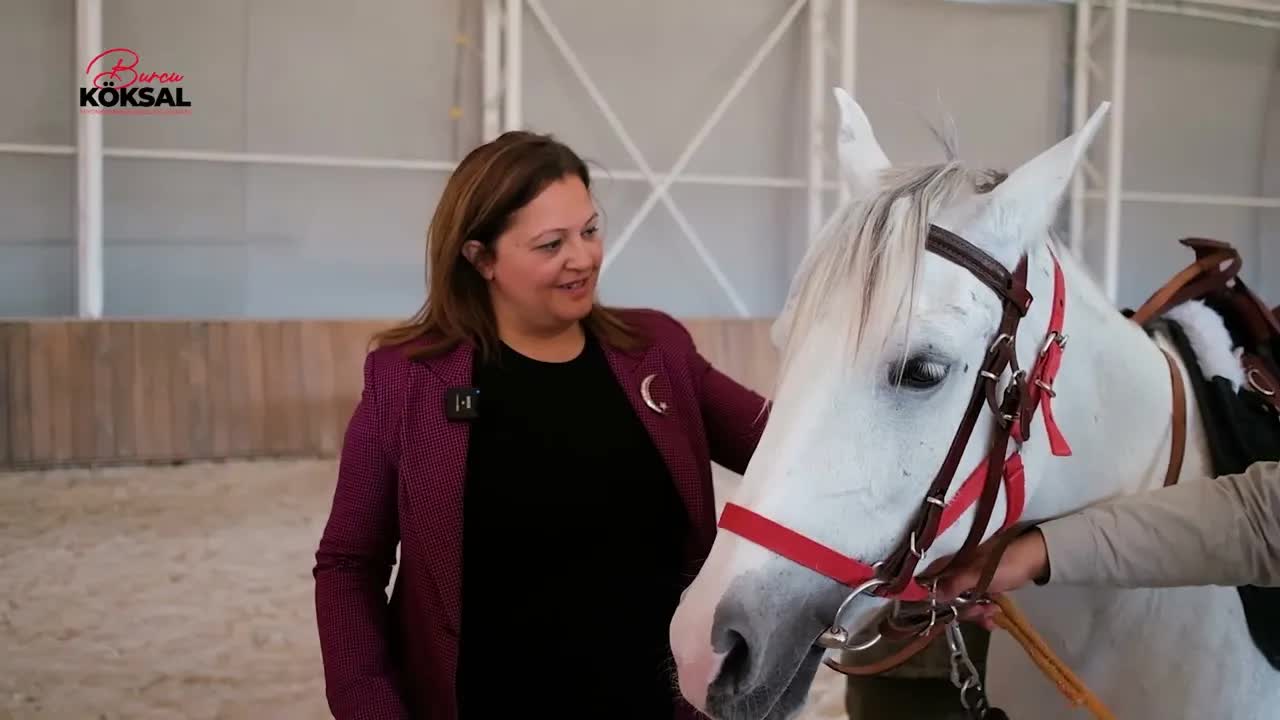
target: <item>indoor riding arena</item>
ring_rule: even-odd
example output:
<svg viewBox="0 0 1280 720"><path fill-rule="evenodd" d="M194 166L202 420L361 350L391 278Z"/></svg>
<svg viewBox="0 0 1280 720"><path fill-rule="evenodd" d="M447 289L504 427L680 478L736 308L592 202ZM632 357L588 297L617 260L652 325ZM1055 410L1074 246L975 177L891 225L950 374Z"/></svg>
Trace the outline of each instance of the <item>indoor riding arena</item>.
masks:
<svg viewBox="0 0 1280 720"><path fill-rule="evenodd" d="M1171 384L1173 354L1121 353L1105 333L1198 260L1196 237L1228 245L1232 288L1247 287L1266 309L1280 305L1280 0L369 0L0 0L0 59L12 78L0 110L0 720L455 718L452 704L392 714L378 683L340 673L385 671L380 639L351 635L323 650L317 553L355 467L369 451L355 422L388 396L368 359L375 335L415 316L431 291L427 232L452 175L474 149L517 129L551 134L586 160L600 233L593 293L603 306L654 309L679 321L710 366L773 403L729 419L712 400L683 416L677 389L690 354L668 350L622 386L660 449L711 447L690 478L710 467L706 541L685 581L660 683L716 720L997 719L969 706L979 696L1015 718L1168 718L1159 693L1187 693L1180 707L1221 707L1221 717L1246 718L1280 693L1280 674L1223 639L1248 637L1239 602L1181 595L1105 595L1052 584L1009 592L1035 635L967 621L915 572L956 551L985 512L989 537L1179 476L1186 483L1208 473L1203 411L1171 423ZM921 258L900 313L949 306L965 330L945 330L930 316L911 326L910 345L977 359L941 365L939 391L860 400L853 353L820 352L811 333L839 327L853 302L805 302L806 277L847 283L868 328L903 253ZM396 633L395 617L454 663L458 636L437 637L441 611L405 612L406 602L453 610L451 577L433 559L445 529L401 514L387 596L408 556L418 563L405 600L369 605L368 632ZM509 642L486 647L485 683L522 719L538 710L508 688L549 650L523 636L545 620L521 606L589 589L522 585L503 591ZM627 616L615 616L558 676L556 718L635 718L632 709L575 705L580 668L620 663L641 644ZM400 429L383 439L426 460L389 469L388 504L427 513L447 460ZM975 392L973 437L948 454L979 369L1014 388L1022 350L1028 416ZM1012 364L996 368L998 324L1018 258L1056 263L1023 272L1031 300L1008 343ZM962 164L996 179L962 196L998 219L983 227L938 187ZM748 466L723 447L724 424L764 433ZM726 507L767 521L790 552L729 525ZM1022 256L993 237L1042 217L1044 226ZM418 412L382 413L414 426L449 411L440 391ZM888 632L902 607L923 597L919 631ZM534 556L507 547L511 565L574 565L576 557ZM1252 683L1215 699L1215 663ZM401 671L404 687L454 687L452 678ZM724 630L734 607L777 631ZM705 683L684 647L719 653ZM326 695L326 669L355 688L341 704ZM1244 389L1275 392L1257 366L1243 366ZM1134 612L1132 642L1098 619ZM1218 318L1197 294L1172 316ZM1098 467L1148 467L1152 477L1112 478ZM407 392L423 394L428 372L409 363ZM918 244L894 246L890 234L919 225ZM595 515L625 517L628 503L600 501ZM866 269L862 286L825 261ZM932 409L911 420L892 414L915 402ZM871 178L909 178L881 196ZM1123 341L1154 346L1153 325ZM600 488L626 468L595 468ZM1065 320L1045 309L1066 292ZM803 639L774 653L794 626ZM957 239L940 251L933 227Z"/></svg>

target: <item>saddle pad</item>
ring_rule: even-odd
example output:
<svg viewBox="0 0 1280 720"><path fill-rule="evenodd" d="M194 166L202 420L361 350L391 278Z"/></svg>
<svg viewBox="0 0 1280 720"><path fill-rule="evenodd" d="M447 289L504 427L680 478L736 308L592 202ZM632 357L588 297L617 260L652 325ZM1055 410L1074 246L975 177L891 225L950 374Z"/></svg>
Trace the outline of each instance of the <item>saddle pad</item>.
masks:
<svg viewBox="0 0 1280 720"><path fill-rule="evenodd" d="M1187 368L1198 407L1201 411L1215 475L1239 474L1255 462L1280 460L1280 420L1272 406L1257 393L1245 387L1234 391L1229 381L1221 377L1205 378L1189 340L1181 327L1168 318L1151 323L1160 326L1180 354ZM1243 586L1238 588L1250 634L1259 650L1276 670L1280 671L1280 587Z"/></svg>

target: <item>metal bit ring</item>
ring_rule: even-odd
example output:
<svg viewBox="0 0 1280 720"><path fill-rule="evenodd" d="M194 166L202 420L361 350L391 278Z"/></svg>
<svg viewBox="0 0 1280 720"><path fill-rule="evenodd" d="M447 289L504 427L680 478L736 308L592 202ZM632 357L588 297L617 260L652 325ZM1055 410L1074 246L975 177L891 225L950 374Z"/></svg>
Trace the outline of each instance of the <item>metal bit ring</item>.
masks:
<svg viewBox="0 0 1280 720"><path fill-rule="evenodd" d="M835 614L831 626L818 637L815 644L830 649L861 651L870 648L881 640L881 636L877 633L874 638L854 645L850 645L849 633L841 620L846 610L855 598L879 586L889 584L886 580L876 577L865 581L854 589L842 602Z"/></svg>

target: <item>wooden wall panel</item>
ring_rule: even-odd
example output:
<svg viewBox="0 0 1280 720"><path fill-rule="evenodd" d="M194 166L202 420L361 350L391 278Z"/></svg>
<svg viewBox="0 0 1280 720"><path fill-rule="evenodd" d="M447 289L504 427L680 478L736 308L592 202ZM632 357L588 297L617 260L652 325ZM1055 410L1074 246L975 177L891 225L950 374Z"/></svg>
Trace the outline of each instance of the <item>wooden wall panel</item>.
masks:
<svg viewBox="0 0 1280 720"><path fill-rule="evenodd" d="M283 332L279 322L258 324L260 348L262 381L262 398L264 402L261 432L261 450L268 455L287 454L287 427L289 420L287 409L288 393L284 386L287 373L283 355L284 351Z"/></svg>
<svg viewBox="0 0 1280 720"><path fill-rule="evenodd" d="M11 342L12 328L0 324L0 467L4 467L13 462L11 451L10 426L10 417L13 413L11 406L12 402L12 396L11 383L9 377L9 347Z"/></svg>
<svg viewBox="0 0 1280 720"><path fill-rule="evenodd" d="M54 416L57 399L53 397L51 388L55 382L51 376L56 370L53 358L57 353L50 335L55 331L61 332L61 325L40 324L31 326L28 335L28 355L26 363L28 368L31 453L33 458L45 458L56 463L57 459L54 449Z"/></svg>
<svg viewBox="0 0 1280 720"><path fill-rule="evenodd" d="M209 454L213 457L225 457L230 455L234 430L231 420L232 400L234 390L231 386L231 369L228 350L228 324L224 322L211 322L207 324L206 369L206 377L211 390L208 394L209 430ZM217 393L212 388L221 388Z"/></svg>
<svg viewBox="0 0 1280 720"><path fill-rule="evenodd" d="M151 457L154 453L155 434L151 430L151 414L148 401L149 396L158 391L152 379L148 374L146 359L151 350L146 323L135 322L126 324L131 338L129 356L127 360L129 367L129 402L127 407L121 408L117 416L123 416L125 422L131 423L133 430L133 456L140 459Z"/></svg>
<svg viewBox="0 0 1280 720"><path fill-rule="evenodd" d="M192 324L182 324L166 323L163 327L162 346L173 349L168 353L168 361L164 375L169 381L168 404L171 432L169 443L165 449L168 454L179 457L189 457L193 451L191 434L192 418L192 394L188 379L189 368L192 361L193 350L190 330Z"/></svg>
<svg viewBox="0 0 1280 720"><path fill-rule="evenodd" d="M0 320L0 469L23 469L78 464L115 464L258 457L331 456L340 451L345 429L363 386L363 363L372 334L386 324L370 320ZM767 396L775 367L768 320L692 319L684 321L703 355L720 370Z"/></svg>
<svg viewBox="0 0 1280 720"><path fill-rule="evenodd" d="M265 454L268 407L263 405L269 401L265 393L264 362L261 324L247 324L240 326L232 326L234 340L229 349L241 376L233 380L239 384L239 403L236 420L242 425L243 444L235 449L245 455Z"/></svg>
<svg viewBox="0 0 1280 720"><path fill-rule="evenodd" d="M684 321L701 354L722 371L765 396L769 396L776 371L776 354L769 336L770 322L765 320L743 319L698 319Z"/></svg>
<svg viewBox="0 0 1280 720"><path fill-rule="evenodd" d="M179 372L176 378L185 384L188 394L187 436L189 445L188 452L195 457L213 457L212 442L212 398L209 390L217 386L210 384L209 369L210 355L208 322L193 322L188 328L188 350L184 355L185 372ZM175 401L175 406L181 404Z"/></svg>
<svg viewBox="0 0 1280 720"><path fill-rule="evenodd" d="M302 396L305 400L304 411L309 420L304 444L324 454L335 453L339 445L336 434L338 406L346 399L335 375L335 345L333 341L334 322L314 322L299 325L299 353L301 369Z"/></svg>
<svg viewBox="0 0 1280 720"><path fill-rule="evenodd" d="M99 418L98 457L132 457L136 455L136 426L131 420L134 383L133 379L134 333L132 325L128 323L98 323L96 335L100 350L99 361L109 368L110 378L110 392L95 394L96 413Z"/></svg>
<svg viewBox="0 0 1280 720"><path fill-rule="evenodd" d="M177 348L167 346L173 335L170 323L139 323L136 329L140 335L141 342L135 352L136 367L142 367L137 379L144 388L144 412L139 437L147 440L144 458L161 458L173 455L174 437L172 396L172 375L171 368Z"/></svg>
<svg viewBox="0 0 1280 720"><path fill-rule="evenodd" d="M31 462L35 456L33 449L33 417L31 402L31 387L32 379L30 374L29 351L30 328L22 323L6 329L9 343L8 356L10 408L10 454L13 464Z"/></svg>
<svg viewBox="0 0 1280 720"><path fill-rule="evenodd" d="M119 375L117 357L131 357L131 350L126 343L128 336L123 333L113 333L110 325L99 323L86 323L88 349L86 353L91 366L93 394L92 401L83 411L91 418L92 447L89 457L112 457L118 452L118 432L125 430L125 426L116 422L114 411L117 401L128 396L121 392L121 388L127 388L127 380Z"/></svg>

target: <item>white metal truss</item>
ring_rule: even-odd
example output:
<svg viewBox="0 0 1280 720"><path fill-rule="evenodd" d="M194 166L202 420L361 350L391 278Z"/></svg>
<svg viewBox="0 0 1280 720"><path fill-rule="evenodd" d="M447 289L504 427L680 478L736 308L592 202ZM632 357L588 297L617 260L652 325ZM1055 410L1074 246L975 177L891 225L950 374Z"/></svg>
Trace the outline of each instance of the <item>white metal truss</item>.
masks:
<svg viewBox="0 0 1280 720"><path fill-rule="evenodd" d="M824 167L823 158L826 146L824 134L824 111L831 96L827 91L826 68L826 35L828 0L809 0L808 25L808 164L807 225L809 238L811 242L822 221Z"/></svg>
<svg viewBox="0 0 1280 720"><path fill-rule="evenodd" d="M1108 297L1115 303L1118 296L1118 265L1125 122L1129 0L1112 0L1111 39L1112 70L1109 91L1105 96L1112 102L1107 124L1109 132L1105 173L1105 180L1100 182L1107 190L1104 196L1104 246L1101 283ZM1094 18L1094 1L1077 2L1075 9L1072 120L1072 132L1080 131L1090 114L1090 87L1100 69L1091 59L1096 28L1102 27ZM1081 164L1081 171L1074 176L1072 185L1069 247L1078 254L1082 252L1086 217L1085 201L1091 192L1087 189L1088 180L1097 178L1098 172L1086 155Z"/></svg>
<svg viewBox="0 0 1280 720"><path fill-rule="evenodd" d="M481 142L487 142L498 136L500 127L501 91L502 54L499 47L502 37L502 21L503 15L499 6L500 0L483 0L482 13L482 45L483 51L481 100L482 110L482 121Z"/></svg>
<svg viewBox="0 0 1280 720"><path fill-rule="evenodd" d="M1155 13L1170 14L1232 23L1271 29L1280 29L1280 0L1131 0L1129 9ZM1098 0L1097 4L1109 5L1115 0Z"/></svg>
<svg viewBox="0 0 1280 720"><path fill-rule="evenodd" d="M825 113L830 96L825 80L828 0L794 0L686 145L671 168L662 174L654 171L587 70L563 36L541 0L506 0L505 10L499 9L497 0L485 0L485 39L492 41L494 31L505 36L502 58L497 57L498 42L486 42L485 118L496 116L496 104L500 97L508 130L520 126L522 56L520 50L522 30L521 9L527 7L602 115L637 169L611 172L612 178L646 181L651 190L619 235L612 240L601 272L608 272L648 215L659 202L663 205L740 316L751 314L747 304L720 267L693 226L668 192L674 183L681 181L708 184L808 189L808 236L814 236L823 220L823 192L837 185L825 179ZM685 175L685 168L727 110L806 5L809 11L809 151L807 179ZM842 67L852 68L853 34L848 32L842 45ZM853 28L856 0L845 0L845 27ZM505 67L505 80L500 92L493 86L500 66ZM497 130L490 121L485 127L486 137L491 137Z"/></svg>
<svg viewBox="0 0 1280 720"><path fill-rule="evenodd" d="M670 170L656 173L648 164L559 32L540 0L483 0L481 29L484 52L480 125L483 140L493 139L501 130L522 128L523 16L526 5L550 36L619 137L638 169L610 171L611 179L647 182L652 188L645 202L613 245L607 263L628 243L649 211L662 201L741 316L750 314L746 304L718 266L687 219L670 198L669 191L674 184L686 184L807 190L809 194L809 232L814 236L822 219L822 191L845 188L837 182L824 180L825 154L823 112L828 96L824 78L827 24L825 11L830 0L795 0ZM737 95L805 6L818 8L809 25L815 61L810 63L811 110L809 171L807 178L685 173L685 167ZM76 145L0 143L0 153L77 157L77 314L86 318L99 318L103 312L102 159L117 158L436 172L451 172L457 163L440 160L235 152L168 150L103 146L100 115L80 114ZM75 67L81 67L100 50L101 0L77 0L77 40ZM842 0L845 10L841 48L842 83L852 89L855 15L857 0Z"/></svg>
<svg viewBox="0 0 1280 720"><path fill-rule="evenodd" d="M658 179L612 109L563 37L539 0L526 0L529 7L582 84L632 159L652 186L651 191L630 221L613 241L604 259L602 273L606 272L626 246L653 206L661 201L740 315L750 315L746 304L711 255L685 215L678 207L668 192L672 178L680 174L728 107L751 77L807 0L795 0L783 17L719 103L686 146L664 179Z"/></svg>
<svg viewBox="0 0 1280 720"><path fill-rule="evenodd" d="M844 0L843 4L841 34L840 66L841 70L841 86L853 97L858 97L856 87L856 52L858 5L858 0ZM839 201L842 205L850 200L850 188L843 182L839 182ZM836 177L840 179L841 173L837 167ZM810 239L815 238L816 232L810 232Z"/></svg>
<svg viewBox="0 0 1280 720"><path fill-rule="evenodd" d="M1172 14L1280 30L1280 0L1179 0L1166 2L1135 0L1077 0L1075 4L1072 131L1082 128L1091 110L1091 86L1102 78L1101 70L1094 61L1092 49L1102 27L1100 9L1109 14L1111 29L1111 60L1109 92L1104 95L1112 101L1112 108L1108 120L1109 132L1105 169L1101 174L1087 156L1072 183L1070 210L1070 249L1082 254L1086 240L1087 200L1102 200L1103 245L1101 275L1104 290L1114 303L1118 297L1120 224L1123 204L1136 202L1185 205L1228 206L1250 208L1280 208L1280 198L1235 196L1208 194L1129 191L1123 187L1123 159L1125 132L1126 88L1129 11L1139 11Z"/></svg>
<svg viewBox="0 0 1280 720"><path fill-rule="evenodd" d="M77 123L77 175L76 227L77 243L76 263L77 313L82 318L100 318L103 312L104 300L103 225L104 189L102 152L103 138L101 115L94 113L79 113ZM102 0L76 0L76 50L74 83L78 82L80 71L101 49Z"/></svg>
<svg viewBox="0 0 1280 720"><path fill-rule="evenodd" d="M808 237L814 238L824 217L823 192L836 188L842 203L848 199L848 189L838 180L827 180L824 110L830 99L825 73L831 0L795 0L670 170L657 172L650 168L576 57L570 51L539 0L483 0L482 138L491 140L501 130L522 127L523 15L526 5L555 42L612 127L638 168L611 170L612 179L649 183L651 193L612 248L610 260L625 246L652 207L662 201L739 313L747 315L747 307L668 194L674 184L689 184L807 190ZM1167 13L1280 30L1280 0L1047 0L1075 4L1076 24L1074 49L1073 128L1078 129L1088 117L1092 85L1102 76L1090 53L1098 35L1100 7L1112 17L1111 99L1113 106L1105 171L1100 173L1088 158L1071 186L1071 247L1079 252L1084 244L1087 201L1104 200L1104 285L1114 301L1116 294L1119 220L1123 202L1212 205L1257 208L1280 208L1280 198L1130 191L1123 188L1124 85L1128 11ZM804 178L684 173L690 158L796 15L808 7L809 80L808 170ZM0 153L75 157L77 161L76 239L77 311L81 317L96 318L103 313L102 158L120 158L437 172L452 172L456 162L443 160L170 150L103 146L100 115L79 114L76 145L0 143ZM837 0L842 4L839 38L840 85L855 94L858 0ZM84 66L101 45L101 0L76 0L76 67ZM984 0L988 2L1025 2L1029 0Z"/></svg>

